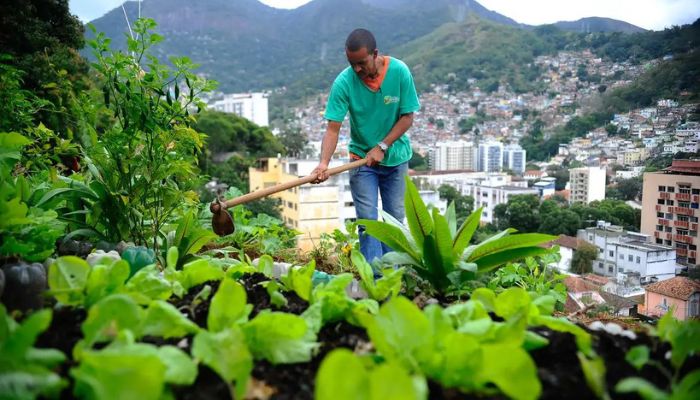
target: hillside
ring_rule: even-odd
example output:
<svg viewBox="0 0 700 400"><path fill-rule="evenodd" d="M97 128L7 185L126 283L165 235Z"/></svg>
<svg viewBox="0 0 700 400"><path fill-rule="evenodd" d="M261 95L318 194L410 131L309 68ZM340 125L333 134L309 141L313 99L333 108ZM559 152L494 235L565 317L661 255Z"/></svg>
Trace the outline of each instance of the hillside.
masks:
<svg viewBox="0 0 700 400"><path fill-rule="evenodd" d="M589 17L573 21L560 21L552 24L563 30L580 33L603 32L611 32L636 33L645 32L646 30L635 25L625 22L609 18Z"/></svg>
<svg viewBox="0 0 700 400"><path fill-rule="evenodd" d="M429 42L440 33L475 17L509 29L526 26L484 7L473 0L314 0L301 7L291 10L274 9L254 0L144 0L141 6L141 15L155 20L159 25L158 30L166 39L158 48L156 56L185 55L201 65L201 72L220 82L220 89L227 92L268 89L285 86L293 99L326 88L329 81L345 63L342 45L348 32L357 27L365 27L373 31L379 40L380 50L393 54L409 54L405 44L429 35L423 42ZM93 22L98 31L104 31L117 48L124 48L128 29L122 9L118 7ZM137 2L124 3L130 22L138 17ZM510 30L506 35L522 44L515 30ZM485 45L486 58L490 58L500 48L488 49ZM507 50L515 47L500 41ZM451 59L453 54L448 53L442 56ZM417 48L415 52L424 53L423 49ZM495 33L489 38L497 38L499 34Z"/></svg>

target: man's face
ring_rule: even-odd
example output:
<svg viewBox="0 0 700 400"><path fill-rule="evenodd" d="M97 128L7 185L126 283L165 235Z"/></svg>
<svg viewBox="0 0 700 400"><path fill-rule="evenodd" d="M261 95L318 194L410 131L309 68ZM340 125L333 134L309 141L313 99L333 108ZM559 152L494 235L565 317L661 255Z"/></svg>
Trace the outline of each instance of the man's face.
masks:
<svg viewBox="0 0 700 400"><path fill-rule="evenodd" d="M376 49L371 53L364 47L356 51L351 51L346 48L346 54L348 61L356 74L362 79L375 76L377 73L376 61L378 53Z"/></svg>

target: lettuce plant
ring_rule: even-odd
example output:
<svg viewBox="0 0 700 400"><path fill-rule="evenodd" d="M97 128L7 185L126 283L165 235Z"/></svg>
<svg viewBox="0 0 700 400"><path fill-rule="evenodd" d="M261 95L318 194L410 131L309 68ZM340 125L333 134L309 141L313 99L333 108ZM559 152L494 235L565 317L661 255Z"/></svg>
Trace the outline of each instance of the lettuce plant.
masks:
<svg viewBox="0 0 700 400"><path fill-rule="evenodd" d="M700 397L700 369L693 370L681 377L681 371L688 357L700 353L700 320L679 321L673 318L673 310L669 310L659 321L658 326L655 332L661 340L671 345L670 360L672 371L662 364L649 358L649 348L643 345L633 347L626 356L626 360L639 371L647 364L657 369L661 375L668 379L668 387L660 388L645 379L638 377L632 377L621 380L615 387L617 393L636 393L645 400L657 399L661 400L692 399Z"/></svg>
<svg viewBox="0 0 700 400"><path fill-rule="evenodd" d="M403 268L395 269L386 269L381 278L375 280L372 268L361 253L356 250L351 250L351 256L352 264L356 267L361 279L361 285L371 299L378 301L382 301L391 296L392 297L398 295L401 289L401 284L404 270Z"/></svg>
<svg viewBox="0 0 700 400"><path fill-rule="evenodd" d="M411 179L406 176L405 208L408 228L387 213L383 213L384 221L358 220L358 223L366 227L366 232L392 248L398 255L388 258L393 263L410 265L420 277L428 281L436 291L443 294L460 288L464 282L475 278L477 273L483 273L494 269L509 261L542 254L549 251L537 245L553 240L555 236L533 233L510 235L516 230L508 229L476 245L468 245L478 226L481 214L481 208L471 214L457 230L456 217L453 203L442 216L436 208L429 212Z"/></svg>

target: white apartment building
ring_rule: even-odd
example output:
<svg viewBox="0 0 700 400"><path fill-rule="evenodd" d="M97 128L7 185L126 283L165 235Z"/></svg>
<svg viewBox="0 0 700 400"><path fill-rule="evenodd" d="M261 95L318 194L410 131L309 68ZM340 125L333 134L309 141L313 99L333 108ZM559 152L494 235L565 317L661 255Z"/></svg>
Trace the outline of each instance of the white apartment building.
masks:
<svg viewBox="0 0 700 400"><path fill-rule="evenodd" d="M520 175L524 174L526 163L526 151L520 145L514 144L510 144L504 148L503 159L503 167L509 169L514 172Z"/></svg>
<svg viewBox="0 0 700 400"><path fill-rule="evenodd" d="M649 235L639 233L623 231L622 227L609 224L603 221L598 221L598 226L579 230L577 234L579 238L595 245L599 251L598 257L593 263L593 272L600 275L614 277L621 275L639 274L642 282L649 282L668 279L674 277L676 269L676 251L672 247L651 243Z"/></svg>
<svg viewBox="0 0 700 400"><path fill-rule="evenodd" d="M428 156L428 161L430 169L436 171L463 170L476 170L476 149L472 142L460 141L437 142L429 151Z"/></svg>
<svg viewBox="0 0 700 400"><path fill-rule="evenodd" d="M605 196L606 172L605 168L593 167L583 167L581 168L574 168L570 170L570 203L576 203L578 202L586 204L598 200L603 200Z"/></svg>
<svg viewBox="0 0 700 400"><path fill-rule="evenodd" d="M491 172L500 172L503 164L503 152L504 148L501 142L492 141L484 143L480 143L478 147L478 156L477 167L478 171Z"/></svg>
<svg viewBox="0 0 700 400"><path fill-rule="evenodd" d="M265 127L269 126L268 106L268 98L266 93L238 93L236 94L225 94L222 99L215 100L209 104L209 108L223 112L236 114L251 121L259 126Z"/></svg>

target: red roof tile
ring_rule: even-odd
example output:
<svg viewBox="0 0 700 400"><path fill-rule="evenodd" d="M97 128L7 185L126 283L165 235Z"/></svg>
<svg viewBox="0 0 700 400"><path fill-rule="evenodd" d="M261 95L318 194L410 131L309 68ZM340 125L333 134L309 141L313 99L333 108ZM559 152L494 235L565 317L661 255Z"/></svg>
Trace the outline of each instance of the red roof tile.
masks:
<svg viewBox="0 0 700 400"><path fill-rule="evenodd" d="M691 279L686 277L678 276L673 278L665 280L646 286L644 290L656 293L683 300L688 300L691 295L696 292L700 292L700 282Z"/></svg>

